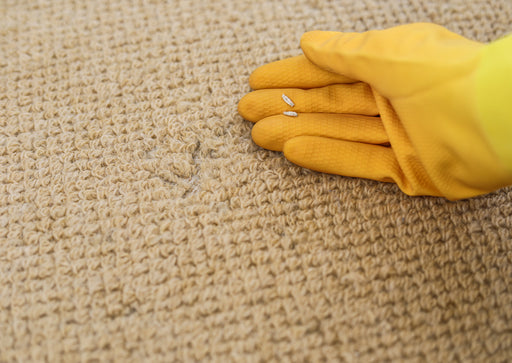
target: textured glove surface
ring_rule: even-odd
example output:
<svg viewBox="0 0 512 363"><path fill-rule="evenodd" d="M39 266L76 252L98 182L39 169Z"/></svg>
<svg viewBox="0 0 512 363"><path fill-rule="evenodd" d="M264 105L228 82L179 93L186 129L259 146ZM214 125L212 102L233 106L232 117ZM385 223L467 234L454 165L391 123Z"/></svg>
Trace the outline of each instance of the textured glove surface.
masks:
<svg viewBox="0 0 512 363"><path fill-rule="evenodd" d="M406 194L441 196L454 200L487 193L512 183L512 172L502 164L482 131L475 100L475 73L479 65L484 44L472 41L434 24L416 23L383 30L360 33L345 33L316 31L305 33L300 44L305 55L267 64L254 71L250 78L250 85L255 91L246 95L239 103L239 112L246 119L256 123L252 132L253 139L258 145L271 150L283 151L286 158L301 166L322 172L396 183ZM293 107L282 100L283 93L293 101ZM296 117L284 115L285 110L296 112Z"/></svg>

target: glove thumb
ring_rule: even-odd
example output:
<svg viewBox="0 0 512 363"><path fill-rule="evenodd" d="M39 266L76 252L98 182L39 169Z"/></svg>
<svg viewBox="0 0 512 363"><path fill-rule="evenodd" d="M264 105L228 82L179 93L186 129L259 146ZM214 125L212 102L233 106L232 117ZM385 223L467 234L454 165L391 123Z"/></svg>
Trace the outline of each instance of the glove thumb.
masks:
<svg viewBox="0 0 512 363"><path fill-rule="evenodd" d="M424 89L441 81L469 71L475 64L477 52L483 45L452 32L441 26L429 23L415 23L382 30L375 30L362 33L347 33L320 31L306 32L301 39L301 48L308 59L320 68L364 82L369 84L387 98L409 95L419 89Z"/></svg>

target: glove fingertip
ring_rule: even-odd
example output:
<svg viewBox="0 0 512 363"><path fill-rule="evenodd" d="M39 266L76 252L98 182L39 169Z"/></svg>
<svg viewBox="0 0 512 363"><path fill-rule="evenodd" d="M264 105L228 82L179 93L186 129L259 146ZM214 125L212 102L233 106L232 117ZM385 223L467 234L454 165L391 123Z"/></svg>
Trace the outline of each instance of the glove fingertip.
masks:
<svg viewBox="0 0 512 363"><path fill-rule="evenodd" d="M268 149L266 150L281 151L282 149L283 143L281 135L279 134L279 130L276 130L271 121L272 117L264 119L254 125L251 132L251 136L254 143L263 148Z"/></svg>
<svg viewBox="0 0 512 363"><path fill-rule="evenodd" d="M309 31L304 33L301 37L301 41L300 39L301 46L305 45L306 46L311 46L315 44L321 43L333 37L334 36L341 34L340 32L330 31L312 30L314 31Z"/></svg>
<svg viewBox="0 0 512 363"><path fill-rule="evenodd" d="M250 76L249 79L249 84L251 88L255 90L259 89L264 88L264 80L266 79L264 69L261 69L265 66L261 66L253 71Z"/></svg>
<svg viewBox="0 0 512 363"><path fill-rule="evenodd" d="M291 162L300 166L306 167L304 166L302 161L306 158L307 148L303 147L305 145L303 141L306 137L304 136L298 136L290 139L285 142L283 146L283 153L286 158Z"/></svg>
<svg viewBox="0 0 512 363"><path fill-rule="evenodd" d="M308 59L314 63L315 63L313 59L311 59L310 55L320 51L325 43L334 37L338 36L343 33L331 31L319 31L310 31L305 33L301 36L300 43L301 48Z"/></svg>
<svg viewBox="0 0 512 363"><path fill-rule="evenodd" d="M251 92L242 97L238 104L238 113L245 119L252 122L256 122L259 120L257 106L258 108L257 102L255 102L254 94Z"/></svg>
<svg viewBox="0 0 512 363"><path fill-rule="evenodd" d="M318 67L319 67L330 72L341 74L337 69L333 69L332 65L332 55L336 54L339 50L337 47L329 44L343 36L344 33L329 31L311 31L303 34L300 41L300 45L303 52L307 59Z"/></svg>

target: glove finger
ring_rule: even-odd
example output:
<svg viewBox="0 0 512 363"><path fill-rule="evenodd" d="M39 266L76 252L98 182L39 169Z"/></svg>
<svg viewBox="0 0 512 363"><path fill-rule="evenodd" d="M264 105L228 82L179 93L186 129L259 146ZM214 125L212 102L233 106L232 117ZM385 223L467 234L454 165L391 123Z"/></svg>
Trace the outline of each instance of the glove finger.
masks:
<svg viewBox="0 0 512 363"><path fill-rule="evenodd" d="M327 138L314 136L300 136L291 139L285 143L283 151L286 158L293 163L306 168L317 171L332 174L370 179L385 182L394 182L402 184L403 177L395 155L390 147Z"/></svg>
<svg viewBox="0 0 512 363"><path fill-rule="evenodd" d="M302 89L322 87L333 84L344 83L354 83L356 81L347 77L326 71L315 65L303 55L302 55L266 64L256 69L249 78L249 82L252 89L277 88L304 88Z"/></svg>
<svg viewBox="0 0 512 363"><path fill-rule="evenodd" d="M252 122L256 122L264 118L274 115L281 114L285 111L293 111L297 113L303 112L312 113L343 113L358 114L370 116L375 116L379 114L371 88L367 84L361 83L355 83L353 84L340 84L306 90L294 88L286 89L266 89L254 91L244 96L240 101L238 106L238 110L241 116ZM283 93L295 103L293 108L285 102L282 97Z"/></svg>
<svg viewBox="0 0 512 363"><path fill-rule="evenodd" d="M258 145L266 149L277 151L282 151L285 143L289 140L298 136L317 136L335 139L372 144L383 144L390 143L380 117L374 117L357 115L343 114L309 113L301 113L296 117L290 117L283 115L276 115L265 118L256 123L252 129L252 137L254 142Z"/></svg>

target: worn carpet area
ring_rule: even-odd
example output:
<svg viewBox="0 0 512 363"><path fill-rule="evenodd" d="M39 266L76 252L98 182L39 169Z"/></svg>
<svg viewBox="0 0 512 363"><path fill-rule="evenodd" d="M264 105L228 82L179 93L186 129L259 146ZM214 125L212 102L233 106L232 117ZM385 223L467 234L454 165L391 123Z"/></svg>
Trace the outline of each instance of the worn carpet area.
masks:
<svg viewBox="0 0 512 363"><path fill-rule="evenodd" d="M279 154L255 146L250 137L251 124L237 114L237 101L249 90L248 76L259 64L300 54L299 37L307 29L361 31L420 21L436 22L472 39L490 41L512 31L512 3L508 0L396 0L162 1L140 0L42 1L0 0L0 362L103 362L167 362L180 361L289 362L318 361L503 362L512 360L512 187L470 200L451 202L442 199L404 196L395 185L316 173L290 164Z"/></svg>

